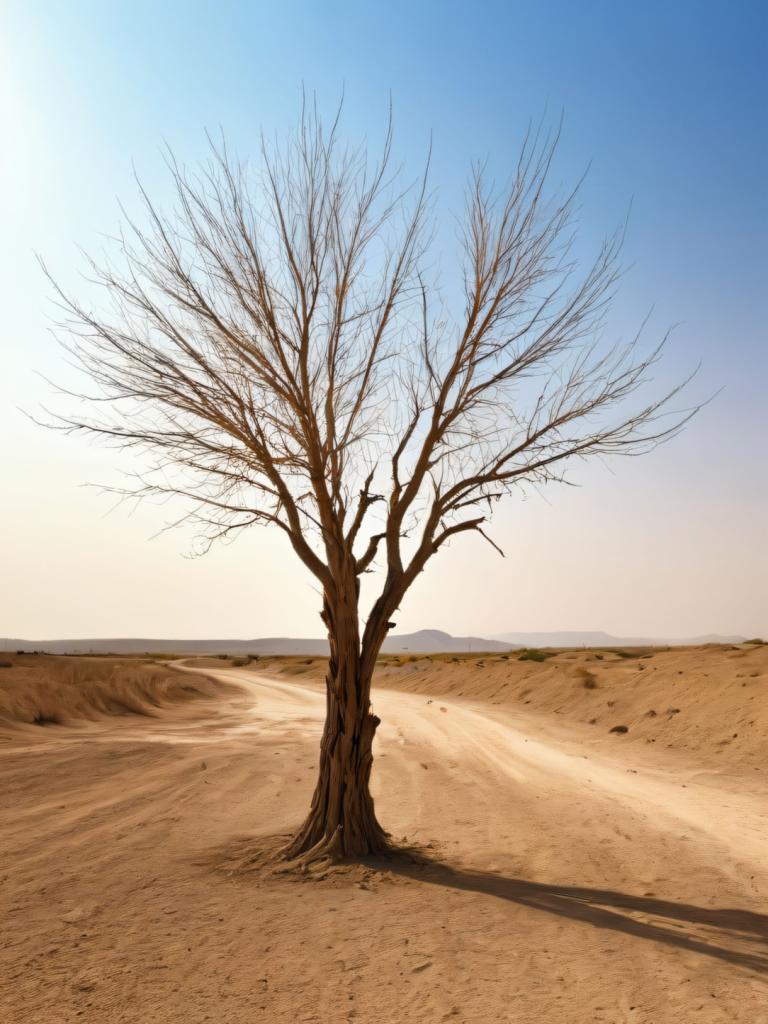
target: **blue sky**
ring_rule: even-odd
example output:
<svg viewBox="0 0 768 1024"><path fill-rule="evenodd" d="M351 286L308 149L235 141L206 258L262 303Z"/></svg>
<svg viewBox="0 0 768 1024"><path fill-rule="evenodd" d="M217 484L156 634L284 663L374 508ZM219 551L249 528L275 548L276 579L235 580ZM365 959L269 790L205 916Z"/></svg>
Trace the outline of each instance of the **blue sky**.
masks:
<svg viewBox="0 0 768 1024"><path fill-rule="evenodd" d="M566 115L555 180L569 184L590 166L582 197L580 250L586 255L632 209L625 253L630 269L615 310L613 329L625 335L652 306L651 335L678 323L662 376L672 379L703 360L693 399L724 389L678 441L646 460L593 468L579 474L584 487L502 510L495 532L516 555L515 568L467 545L451 553L403 607L403 625L482 631L533 628L598 628L669 635L710 630L768 632L766 455L768 140L766 129L768 6L762 3L321 3L23 3L7 0L0 13L0 113L2 117L0 269L5 286L2 342L7 368L0 390L4 489L3 534L18 538L3 567L15 598L0 609L0 634L317 633L316 594L271 538L256 536L192 564L180 557L188 541L176 535L148 543L160 520L157 509L103 517L107 504L76 484L113 474L113 455L38 431L15 407L34 408L50 394L35 370L61 378L61 356L46 331L52 309L32 252L39 251L65 283L77 283L77 243L92 251L118 223L117 198L133 201L132 164L161 199L166 187L159 151L164 140L189 164L204 155L204 129L222 128L243 155L255 146L259 130L281 131L295 119L302 84L330 111L344 89L346 134L380 138L391 93L395 114L397 156L415 174L433 137L433 181L445 223L458 209L469 161L482 157L502 180L530 117ZM247 570L253 560L287 582L283 598ZM450 286L452 235L443 231L438 254ZM75 577L81 580L75 605L61 596ZM139 595L149 573L158 573L151 598Z"/></svg>

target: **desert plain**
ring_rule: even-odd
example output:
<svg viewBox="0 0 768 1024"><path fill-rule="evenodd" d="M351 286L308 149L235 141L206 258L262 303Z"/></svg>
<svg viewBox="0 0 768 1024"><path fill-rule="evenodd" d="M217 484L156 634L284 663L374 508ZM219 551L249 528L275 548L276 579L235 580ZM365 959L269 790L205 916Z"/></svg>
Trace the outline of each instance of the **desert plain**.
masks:
<svg viewBox="0 0 768 1024"><path fill-rule="evenodd" d="M545 651L380 658L374 682L374 711L382 720L375 743L373 784L377 813L400 853L392 858L302 870L278 871L264 854L300 824L312 796L325 703L322 658L80 658L8 654L0 671L0 1019L7 1024L248 1024L270 1022L588 1024L687 1024L694 1021L768 1023L768 646L756 643L671 649Z"/></svg>

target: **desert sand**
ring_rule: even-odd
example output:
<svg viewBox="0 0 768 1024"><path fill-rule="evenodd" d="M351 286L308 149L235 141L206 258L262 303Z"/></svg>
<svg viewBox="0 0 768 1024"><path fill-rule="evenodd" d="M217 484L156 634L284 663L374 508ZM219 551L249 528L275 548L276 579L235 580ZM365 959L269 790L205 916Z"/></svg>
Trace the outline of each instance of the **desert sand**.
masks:
<svg viewBox="0 0 768 1024"><path fill-rule="evenodd" d="M376 741L374 787L380 820L413 856L307 875L269 873L249 861L269 837L287 833L300 822L311 798L324 704L320 659L278 659L237 667L213 660L188 667L191 701L167 690L146 715L98 713L44 726L5 720L0 728L1 1019L11 1024L219 1022L508 1022L518 1024L768 1022L768 802L765 791L768 709L768 647L744 645L658 652L571 652L536 661L507 657L384 659L377 674L374 703L382 722Z"/></svg>

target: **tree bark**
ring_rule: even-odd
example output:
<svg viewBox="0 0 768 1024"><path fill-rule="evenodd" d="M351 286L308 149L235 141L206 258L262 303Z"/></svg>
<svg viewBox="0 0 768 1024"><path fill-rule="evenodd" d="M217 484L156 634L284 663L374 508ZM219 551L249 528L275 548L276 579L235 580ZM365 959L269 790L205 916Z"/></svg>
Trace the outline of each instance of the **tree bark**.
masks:
<svg viewBox="0 0 768 1024"><path fill-rule="evenodd" d="M374 657L361 658L356 593L354 601L332 605L326 595L322 616L329 630L330 654L326 682L326 717L320 752L319 774L309 813L301 828L282 853L289 859L353 858L384 853L388 848L387 835L377 821L369 785L373 760L372 745L379 719L371 713L370 694Z"/></svg>

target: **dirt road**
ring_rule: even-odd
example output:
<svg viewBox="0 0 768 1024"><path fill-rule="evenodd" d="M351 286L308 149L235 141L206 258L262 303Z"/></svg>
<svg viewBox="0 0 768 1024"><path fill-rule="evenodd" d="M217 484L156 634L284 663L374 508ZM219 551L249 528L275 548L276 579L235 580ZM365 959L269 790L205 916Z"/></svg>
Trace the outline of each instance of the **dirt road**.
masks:
<svg viewBox="0 0 768 1024"><path fill-rule="evenodd" d="M241 688L236 696L147 719L125 718L74 728L36 729L0 747L3 929L3 1020L33 1024L68 1022L355 1022L606 1022L768 1022L768 805L758 776L728 774L720 764L687 763L660 750L597 752L563 723L483 704L376 690L375 709L383 721L377 737L375 791L379 817L398 841L425 846L438 863L430 867L403 864L316 881L265 878L225 870L251 837L290 831L305 812L311 794L324 701L321 688L259 676L247 669L217 673Z"/></svg>

